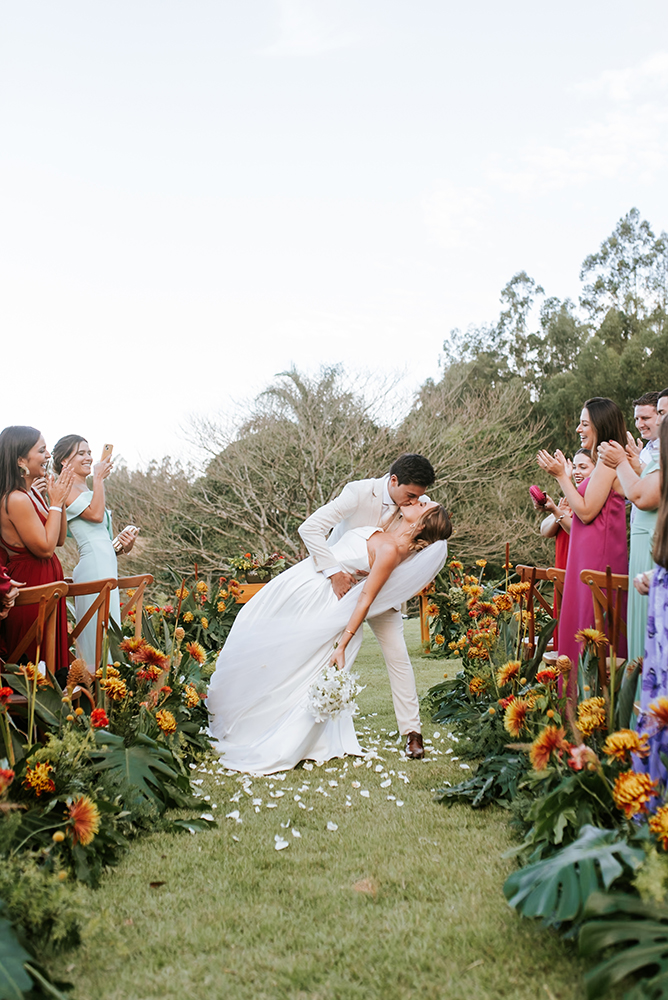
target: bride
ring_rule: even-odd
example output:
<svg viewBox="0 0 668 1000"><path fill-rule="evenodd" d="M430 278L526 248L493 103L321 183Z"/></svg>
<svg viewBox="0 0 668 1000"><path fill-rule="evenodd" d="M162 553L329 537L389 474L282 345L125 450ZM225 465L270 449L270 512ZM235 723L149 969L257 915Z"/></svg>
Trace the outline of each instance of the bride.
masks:
<svg viewBox="0 0 668 1000"><path fill-rule="evenodd" d="M317 723L307 708L308 690L328 663L349 670L361 646L363 621L398 605L423 589L435 577L445 563L451 526L447 512L437 503L427 500L400 509L387 527L358 527L350 530L331 548L339 564L349 573L366 577L338 601L329 580L316 570L311 556L268 583L241 611L220 654L210 684L207 703L211 717L210 728L224 765L233 770L265 775L292 768L303 759L327 760L349 754L362 754L351 716L343 714Z"/></svg>

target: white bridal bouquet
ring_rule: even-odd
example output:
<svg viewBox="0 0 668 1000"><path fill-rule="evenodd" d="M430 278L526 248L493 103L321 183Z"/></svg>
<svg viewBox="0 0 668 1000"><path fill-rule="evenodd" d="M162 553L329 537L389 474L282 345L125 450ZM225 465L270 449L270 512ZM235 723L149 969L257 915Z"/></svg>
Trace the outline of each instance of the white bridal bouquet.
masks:
<svg viewBox="0 0 668 1000"><path fill-rule="evenodd" d="M308 691L308 709L316 722L323 722L330 718L335 718L342 714L357 715L359 710L355 698L365 688L357 683L359 676L347 670L340 670L333 666L326 666Z"/></svg>

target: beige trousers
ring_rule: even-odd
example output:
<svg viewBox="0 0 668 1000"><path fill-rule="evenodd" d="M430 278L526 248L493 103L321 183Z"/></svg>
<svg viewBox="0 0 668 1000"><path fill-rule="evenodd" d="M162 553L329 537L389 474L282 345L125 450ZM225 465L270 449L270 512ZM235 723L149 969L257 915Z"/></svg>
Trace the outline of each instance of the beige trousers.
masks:
<svg viewBox="0 0 668 1000"><path fill-rule="evenodd" d="M381 647L388 672L395 713L399 731L403 735L413 732L421 732L419 705L413 668L407 650L404 636L402 615L399 610L392 609L367 620Z"/></svg>

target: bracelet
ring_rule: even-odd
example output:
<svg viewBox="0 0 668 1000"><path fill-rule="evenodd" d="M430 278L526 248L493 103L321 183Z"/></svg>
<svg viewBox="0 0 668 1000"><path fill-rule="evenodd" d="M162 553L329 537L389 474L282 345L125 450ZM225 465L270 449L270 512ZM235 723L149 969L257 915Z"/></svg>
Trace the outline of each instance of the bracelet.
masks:
<svg viewBox="0 0 668 1000"><path fill-rule="evenodd" d="M356 634L356 633L348 629L344 629L346 630L344 631L353 636Z"/></svg>
<svg viewBox="0 0 668 1000"><path fill-rule="evenodd" d="M49 513L52 511L57 511L61 513L62 513L62 507L58 506L51 506L49 509Z"/></svg>
<svg viewBox="0 0 668 1000"><path fill-rule="evenodd" d="M565 515L561 515L560 517L555 519L555 523L558 523L562 521Z"/></svg>

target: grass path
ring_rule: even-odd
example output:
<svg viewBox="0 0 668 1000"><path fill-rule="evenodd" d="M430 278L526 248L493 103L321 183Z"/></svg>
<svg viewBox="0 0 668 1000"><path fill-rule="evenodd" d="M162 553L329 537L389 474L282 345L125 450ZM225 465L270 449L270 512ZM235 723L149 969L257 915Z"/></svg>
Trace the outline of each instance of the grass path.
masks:
<svg viewBox="0 0 668 1000"><path fill-rule="evenodd" d="M200 775L204 809L217 817L219 828L193 836L157 834L135 844L121 865L105 876L101 889L88 893L94 917L82 948L60 960L55 972L76 983L75 1000L369 1000L512 998L516 1000L575 1000L583 997L580 966L572 951L555 935L515 916L506 906L500 887L513 864L500 856L513 843L504 811L441 806L431 801L433 789L466 773L457 759L457 743L425 719L425 737L433 741L429 762L409 761L400 755L384 663L368 629L356 668L367 687L359 699L362 717L357 720L362 744L379 755L366 761L344 760L261 779L227 775L215 760ZM406 632L421 693L442 677L443 662L421 659L417 623L408 622ZM277 835L289 846L277 851Z"/></svg>

